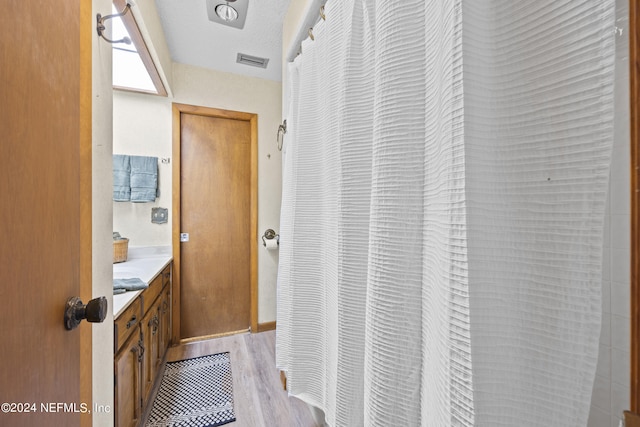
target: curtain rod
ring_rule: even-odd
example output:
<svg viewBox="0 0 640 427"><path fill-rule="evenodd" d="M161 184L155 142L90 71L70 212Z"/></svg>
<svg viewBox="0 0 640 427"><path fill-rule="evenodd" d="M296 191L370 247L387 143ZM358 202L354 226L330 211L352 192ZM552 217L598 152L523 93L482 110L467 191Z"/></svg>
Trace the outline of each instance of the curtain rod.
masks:
<svg viewBox="0 0 640 427"><path fill-rule="evenodd" d="M320 19L324 19L321 14L321 8L323 8L327 0L311 0L304 14L305 17L301 25L298 29L297 33L287 52L286 58L287 62L292 62L296 57L300 51L302 42L305 39L310 36L310 29L312 29Z"/></svg>

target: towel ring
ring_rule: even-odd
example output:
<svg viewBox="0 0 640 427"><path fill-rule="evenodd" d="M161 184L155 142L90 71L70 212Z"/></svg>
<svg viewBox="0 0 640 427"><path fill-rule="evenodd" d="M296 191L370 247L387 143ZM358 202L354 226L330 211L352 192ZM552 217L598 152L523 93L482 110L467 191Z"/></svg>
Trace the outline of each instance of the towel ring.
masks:
<svg viewBox="0 0 640 427"><path fill-rule="evenodd" d="M277 133L277 141L278 151L282 151L283 142L284 136L287 132L287 120L285 119L282 124L279 125Z"/></svg>

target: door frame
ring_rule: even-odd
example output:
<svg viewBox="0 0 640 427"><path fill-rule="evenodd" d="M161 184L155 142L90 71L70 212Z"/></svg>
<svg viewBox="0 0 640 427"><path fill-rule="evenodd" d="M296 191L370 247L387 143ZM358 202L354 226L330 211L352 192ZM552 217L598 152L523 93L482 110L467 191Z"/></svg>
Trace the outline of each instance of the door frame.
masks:
<svg viewBox="0 0 640 427"><path fill-rule="evenodd" d="M173 159L172 176L172 244L173 248L172 317L172 343L177 344L181 343L180 328L180 295L181 285L180 274L181 262L180 258L181 190L181 113L210 117L248 121L250 125L251 167L250 190L250 319L250 331L258 332L258 264L257 259L258 239L258 157L257 153L258 139L257 114L212 108L178 103L172 103L172 155Z"/></svg>
<svg viewBox="0 0 640 427"><path fill-rule="evenodd" d="M79 118L80 122L80 148L79 181L80 201L80 266L79 277L80 283L79 296L85 303L93 299L93 119L93 81L94 77L93 56L93 6L91 2L80 1L80 8L80 82ZM82 402L93 403L93 326L84 324L80 332L81 349L89 347L92 351L80 351L80 398ZM93 417L90 412L85 414L81 414L80 425L86 427L93 425Z"/></svg>
<svg viewBox="0 0 640 427"><path fill-rule="evenodd" d="M630 328L630 408L633 413L640 413L640 193L640 173L638 169L640 165L640 108L638 104L640 97L640 10L637 0L629 0L629 42L630 92L630 192L631 203L630 270L631 275L630 304L631 323Z"/></svg>

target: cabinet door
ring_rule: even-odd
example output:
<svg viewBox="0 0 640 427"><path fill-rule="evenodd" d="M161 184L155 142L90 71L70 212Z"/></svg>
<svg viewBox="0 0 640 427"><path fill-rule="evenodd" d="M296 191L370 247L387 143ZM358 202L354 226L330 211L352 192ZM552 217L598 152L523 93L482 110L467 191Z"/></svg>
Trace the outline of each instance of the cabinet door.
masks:
<svg viewBox="0 0 640 427"><path fill-rule="evenodd" d="M160 321L160 341L159 362L161 361L169 345L171 330L171 285L166 285L161 296Z"/></svg>
<svg viewBox="0 0 640 427"><path fill-rule="evenodd" d="M157 368L157 363L159 347L159 325L160 303L160 298L158 298L151 307L143 319L142 326L142 330L144 350L144 354L142 360L142 399L146 402L154 381Z"/></svg>
<svg viewBox="0 0 640 427"><path fill-rule="evenodd" d="M116 411L114 415L116 427L135 427L138 423L140 417L142 401L140 394L140 367L142 351L140 337L140 333L133 333L117 355L115 359L115 405Z"/></svg>

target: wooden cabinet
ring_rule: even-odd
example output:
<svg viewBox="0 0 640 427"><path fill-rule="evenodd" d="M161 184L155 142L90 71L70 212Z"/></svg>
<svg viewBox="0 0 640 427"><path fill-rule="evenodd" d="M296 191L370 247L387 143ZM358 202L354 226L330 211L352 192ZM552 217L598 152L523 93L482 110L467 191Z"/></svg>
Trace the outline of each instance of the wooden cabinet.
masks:
<svg viewBox="0 0 640 427"><path fill-rule="evenodd" d="M167 348L169 344L171 333L171 286L165 286L163 291L160 297L161 302L160 309L160 348Z"/></svg>
<svg viewBox="0 0 640 427"><path fill-rule="evenodd" d="M115 412L115 425L119 427L135 427L139 422L141 411L140 382L140 367L142 351L142 345L139 334L135 333L130 336L115 358L115 389L114 404L117 409Z"/></svg>
<svg viewBox="0 0 640 427"><path fill-rule="evenodd" d="M164 351L161 351L159 343L160 329L159 330L160 314L160 299L157 299L145 315L141 324L142 332L141 330L145 351L142 361L142 397L143 401L147 401L150 392L154 382L158 366L158 362L164 355Z"/></svg>
<svg viewBox="0 0 640 427"><path fill-rule="evenodd" d="M139 323L142 317L140 300L137 297L118 317L114 323L114 345L115 347L114 354L117 354L119 350L131 334L138 331L139 327Z"/></svg>
<svg viewBox="0 0 640 427"><path fill-rule="evenodd" d="M171 264L169 264L133 302L114 320L115 357L114 361L115 389L114 403L115 407L114 415L116 427L138 427L149 401L149 395L156 380L170 342L171 304Z"/></svg>

